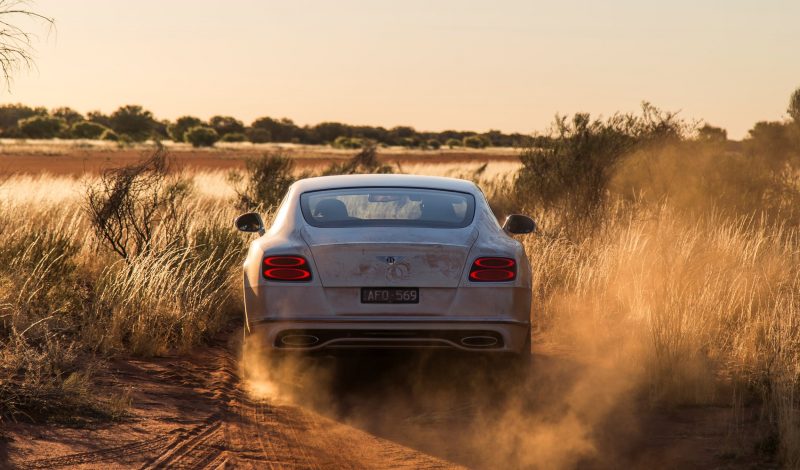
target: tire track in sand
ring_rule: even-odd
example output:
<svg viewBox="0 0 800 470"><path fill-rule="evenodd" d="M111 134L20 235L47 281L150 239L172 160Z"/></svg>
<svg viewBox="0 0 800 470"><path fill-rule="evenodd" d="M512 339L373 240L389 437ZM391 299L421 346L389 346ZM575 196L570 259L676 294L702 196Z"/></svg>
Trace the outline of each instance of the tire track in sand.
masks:
<svg viewBox="0 0 800 470"><path fill-rule="evenodd" d="M181 399L189 406L195 393L198 399L213 399L217 409L195 426L178 428L164 435L97 450L50 458L20 462L21 468L42 469L81 465L87 468L105 468L111 463L134 466L140 465L140 469L191 469L196 470L230 468L275 469L374 468L425 469L456 468L453 464L336 421L297 404L251 399L244 390L237 371L237 361L227 348L214 347L180 363L180 375L192 384L193 394L182 391ZM150 456L142 465L142 456Z"/></svg>

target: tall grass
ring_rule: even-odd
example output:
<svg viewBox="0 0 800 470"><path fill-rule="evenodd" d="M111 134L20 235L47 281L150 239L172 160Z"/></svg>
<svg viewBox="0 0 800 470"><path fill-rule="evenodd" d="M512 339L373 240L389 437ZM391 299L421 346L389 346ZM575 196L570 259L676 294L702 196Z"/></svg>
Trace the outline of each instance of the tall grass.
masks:
<svg viewBox="0 0 800 470"><path fill-rule="evenodd" d="M609 214L601 232L577 242L561 237L533 236L525 241L534 271L534 323L556 343L585 356L618 354L614 365L640 382L653 404L731 404L731 386L741 395L751 395L765 403L769 418L779 435L782 459L791 466L800 465L800 399L800 232L797 228L781 229L751 218L730 219L716 216L696 220L662 206L652 211L643 209L632 216Z"/></svg>
<svg viewBox="0 0 800 470"><path fill-rule="evenodd" d="M120 414L113 394L91 388L92 374L109 355L152 355L184 350L203 342L225 327L231 319L239 317L240 305L237 266L241 261L246 240L230 227L235 212L229 199L212 199L201 194L183 200L178 210L188 222L178 245L154 233L161 246L124 262L94 237L79 195L85 191L87 181L18 177L4 182L0 207L0 419L71 419L82 416L111 417ZM62 198L40 197L45 191L25 191L26 185L33 183L46 187L52 181Z"/></svg>
<svg viewBox="0 0 800 470"><path fill-rule="evenodd" d="M559 215L543 210L539 215L541 233L523 238L534 272L532 320L541 335L572 354L603 358L604 363L634 381L654 405L727 404L744 395L762 404L766 420L775 431L780 455L787 467L800 464L800 228L776 223L774 218L709 211L701 213L672 205L667 198L644 203L620 198L610 201L596 229L581 234L549 230L548 220L559 221ZM56 180L62 199L56 200L25 187L51 184L50 178L30 180L20 177L3 182L0 192L0 416L39 418L55 411L34 412L46 404L73 403L72 415L91 409L107 410L89 391L92 368L102 366L102 358L115 354L151 355L183 350L201 343L225 327L227 320L238 317L241 304L238 267L246 241L229 224L236 213L234 195L224 173L192 175L197 189L178 208L189 222L181 244L170 243L123 263L92 236L78 197L87 182ZM468 177L480 183L499 216L514 211L514 165L413 167L413 172Z"/></svg>

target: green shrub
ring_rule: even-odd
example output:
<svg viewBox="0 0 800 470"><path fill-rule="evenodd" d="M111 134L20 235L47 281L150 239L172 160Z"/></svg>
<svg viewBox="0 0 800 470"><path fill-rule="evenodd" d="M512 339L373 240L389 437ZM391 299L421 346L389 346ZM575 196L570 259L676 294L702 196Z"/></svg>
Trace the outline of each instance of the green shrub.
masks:
<svg viewBox="0 0 800 470"><path fill-rule="evenodd" d="M262 128L249 128L246 130L246 134L249 141L253 143L266 143L271 141L272 137L270 131Z"/></svg>
<svg viewBox="0 0 800 470"><path fill-rule="evenodd" d="M230 116L221 116L217 115L212 117L209 121L209 125L217 131L220 136L224 136L230 134L244 134L245 128L242 122L235 118Z"/></svg>
<svg viewBox="0 0 800 470"><path fill-rule="evenodd" d="M247 136L242 133L236 132L228 133L223 135L220 139L221 142L243 142L247 141Z"/></svg>
<svg viewBox="0 0 800 470"><path fill-rule="evenodd" d="M167 129L167 133L174 142L186 142L185 133L192 127L205 125L201 119L191 116L182 116L176 120L173 124L169 125Z"/></svg>
<svg viewBox="0 0 800 470"><path fill-rule="evenodd" d="M331 145L335 148L348 149L357 149L363 147L363 140L359 138L342 136L338 136Z"/></svg>
<svg viewBox="0 0 800 470"><path fill-rule="evenodd" d="M271 142L291 142L294 137L299 137L300 128L291 120L287 118L275 119L268 117L262 117L257 119L251 124L251 128L256 129L262 129L269 132Z"/></svg>
<svg viewBox="0 0 800 470"><path fill-rule="evenodd" d="M434 150L438 150L441 146L441 144L438 140L434 139L430 139L426 141L425 145L429 148Z"/></svg>
<svg viewBox="0 0 800 470"><path fill-rule="evenodd" d="M127 105L119 108L109 117L110 124L112 129L119 134L127 134L133 141L144 141L150 137L158 124L153 117L152 113L137 105Z"/></svg>
<svg viewBox="0 0 800 470"><path fill-rule="evenodd" d="M54 117L63 119L69 126L71 126L76 123L85 120L82 114L68 107L59 107L51 110L50 115Z"/></svg>
<svg viewBox="0 0 800 470"><path fill-rule="evenodd" d="M56 137L66 126L65 120L49 116L33 116L29 118L21 119L18 124L20 132L24 137L36 139L46 139Z"/></svg>
<svg viewBox="0 0 800 470"><path fill-rule="evenodd" d="M486 140L479 136L468 136L463 139L463 146L470 148L485 148L488 144Z"/></svg>
<svg viewBox="0 0 800 470"><path fill-rule="evenodd" d="M462 143L463 142L459 140L454 138L450 138L445 141L445 145L446 145L451 149L452 149L456 147L460 147Z"/></svg>
<svg viewBox="0 0 800 470"><path fill-rule="evenodd" d="M399 140L401 146L408 148L416 148L420 147L421 143L419 139L415 137L404 137Z"/></svg>
<svg viewBox="0 0 800 470"><path fill-rule="evenodd" d="M184 134L184 138L187 142L191 143L193 147L212 147L219 139L219 135L213 128L202 126L196 126L188 129Z"/></svg>
<svg viewBox="0 0 800 470"><path fill-rule="evenodd" d="M100 124L88 121L80 121L73 124L70 130L70 134L73 138L90 139L98 139L106 132L114 132Z"/></svg>
<svg viewBox="0 0 800 470"><path fill-rule="evenodd" d="M38 115L47 115L47 110L44 108L32 108L28 106L20 104L8 104L0 106L0 131L4 137L16 137L20 136L18 122L23 119Z"/></svg>
<svg viewBox="0 0 800 470"><path fill-rule="evenodd" d="M110 129L112 128L112 124L111 119L108 115L106 115L99 111L91 111L87 113L86 118L87 121L94 122L102 125Z"/></svg>
<svg viewBox="0 0 800 470"><path fill-rule="evenodd" d="M113 141L119 141L120 137L117 133L110 129L106 129L100 136L100 140Z"/></svg>

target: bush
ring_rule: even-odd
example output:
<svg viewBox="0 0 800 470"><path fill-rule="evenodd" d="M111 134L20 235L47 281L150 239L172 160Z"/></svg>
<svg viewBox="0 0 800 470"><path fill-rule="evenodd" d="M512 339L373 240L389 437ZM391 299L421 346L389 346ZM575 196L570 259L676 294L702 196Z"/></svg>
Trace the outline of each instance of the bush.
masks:
<svg viewBox="0 0 800 470"><path fill-rule="evenodd" d="M98 182L88 188L85 209L93 229L98 238L125 260L147 253L157 247L165 248L184 237L187 230L188 218L178 213L177 208L189 192L190 188L186 182L180 179L171 178L167 175L168 163L166 152L162 146L154 154L144 161L134 165L105 171L100 177Z"/></svg>
<svg viewBox="0 0 800 470"><path fill-rule="evenodd" d="M186 131L192 127L204 125L203 121L198 118L191 116L182 116L176 120L176 122L168 126L167 133L174 142L186 142L185 135Z"/></svg>
<svg viewBox="0 0 800 470"><path fill-rule="evenodd" d="M438 140L434 139L430 139L426 141L426 147L431 148L429 149L437 150L441 147L441 143Z"/></svg>
<svg viewBox="0 0 800 470"><path fill-rule="evenodd" d="M105 132L114 132L100 124L88 121L80 121L73 124L70 130L70 134L73 138L90 139L97 139L104 135Z"/></svg>
<svg viewBox="0 0 800 470"><path fill-rule="evenodd" d="M117 133L110 129L106 129L100 136L100 140L111 141L119 141L120 139L119 135Z"/></svg>
<svg viewBox="0 0 800 470"><path fill-rule="evenodd" d="M236 132L228 133L223 135L220 139L221 142L243 142L247 141L247 136L242 133Z"/></svg>
<svg viewBox="0 0 800 470"><path fill-rule="evenodd" d="M293 173L294 161L289 157L278 154L274 155L266 154L259 158L246 160L245 175L233 171L229 176L229 180L234 185L237 196L237 206L244 211L258 210L275 206L280 203L289 187L296 179Z"/></svg>
<svg viewBox="0 0 800 470"><path fill-rule="evenodd" d="M454 138L450 138L445 141L445 145L446 145L451 149L452 149L456 147L460 147L462 143L463 142L459 140Z"/></svg>
<svg viewBox="0 0 800 470"><path fill-rule="evenodd" d="M106 115L99 111L91 111L87 113L86 118L87 121L94 122L102 125L110 129L112 128L112 124L111 119L108 115Z"/></svg>
<svg viewBox="0 0 800 470"><path fill-rule="evenodd" d="M338 136L352 136L352 128L344 124L336 122L323 122L311 127L307 132L307 138L309 143L318 144L327 144L333 142Z"/></svg>
<svg viewBox="0 0 800 470"><path fill-rule="evenodd" d="M184 134L184 138L187 142L191 143L193 147L212 147L219 139L219 135L213 128L202 126L196 126L188 129Z"/></svg>
<svg viewBox="0 0 800 470"><path fill-rule="evenodd" d="M51 116L63 119L69 126L71 126L78 122L83 121L84 119L83 115L69 107L62 107L51 110L50 114Z"/></svg>
<svg viewBox="0 0 800 470"><path fill-rule="evenodd" d="M245 129L245 128L242 122L235 118L230 116L213 116L209 121L209 125L217 131L220 136L224 136L230 134L243 134Z"/></svg>
<svg viewBox="0 0 800 470"><path fill-rule="evenodd" d="M66 124L63 119L47 116L35 116L18 121L18 126L22 135L28 138L39 139L55 138L62 130L66 128Z"/></svg>
<svg viewBox="0 0 800 470"><path fill-rule="evenodd" d="M268 117L257 118L251 125L251 128L256 129L262 129L270 133L270 141L277 142L291 142L293 138L299 136L300 129L288 118L275 119Z"/></svg>
<svg viewBox="0 0 800 470"><path fill-rule="evenodd" d="M727 132L725 129L717 127L707 124L706 124L697 130L697 139L701 141L710 142L718 142L723 143L727 141Z"/></svg>
<svg viewBox="0 0 800 470"><path fill-rule="evenodd" d="M249 128L246 130L246 134L249 141L253 143L266 143L271 141L272 139L271 133L268 130L260 128Z"/></svg>
<svg viewBox="0 0 800 470"><path fill-rule="evenodd" d="M408 148L416 148L420 147L421 143L419 139L415 137L404 137L399 139L399 142L401 146Z"/></svg>
<svg viewBox="0 0 800 470"><path fill-rule="evenodd" d="M405 139L416 138L417 134L416 130L412 127L406 126L396 126L388 131L388 137L394 144L406 146L404 143Z"/></svg>
<svg viewBox="0 0 800 470"><path fill-rule="evenodd" d="M338 136L334 141L332 145L334 148L349 149L357 149L363 147L363 140L358 138L354 138L343 136Z"/></svg>
<svg viewBox="0 0 800 470"><path fill-rule="evenodd" d="M795 141L795 133L797 129L791 123L777 122L757 122L749 132L748 136L744 141L746 153L759 160L774 171L779 172L783 171L787 164L800 157L800 141Z"/></svg>
<svg viewBox="0 0 800 470"><path fill-rule="evenodd" d="M0 106L0 130L3 136L11 137L15 137L19 135L18 122L23 119L38 115L44 116L48 114L46 108L33 108L20 104L8 104Z"/></svg>
<svg viewBox="0 0 800 470"><path fill-rule="evenodd" d="M485 148L488 143L485 139L479 136L468 136L463 139L463 146L470 148Z"/></svg>
<svg viewBox="0 0 800 470"><path fill-rule="evenodd" d="M157 124L153 117L152 113L137 105L128 105L118 108L109 118L112 129L119 134L126 134L135 141L143 141L149 138L155 129Z"/></svg>
<svg viewBox="0 0 800 470"><path fill-rule="evenodd" d="M378 160L376 146L373 142L367 142L362 149L349 160L343 163L334 163L324 170L323 175L357 174L372 173L392 173L393 170L391 166L381 164Z"/></svg>
<svg viewBox="0 0 800 470"><path fill-rule="evenodd" d="M634 150L680 140L686 132L687 125L676 118L674 113L666 113L644 103L642 116L617 114L605 120L592 120L588 114L577 114L569 121L564 117L557 117L549 139L540 141L543 146L526 149L520 156L523 165L515 180L515 194L523 208L532 212L548 210L556 212L563 218L555 224L574 233L584 228L595 227L596 217L607 201L609 184L616 168L625 156L632 154Z"/></svg>
<svg viewBox="0 0 800 470"><path fill-rule="evenodd" d="M800 88L797 88L790 97L789 107L788 107L787 111L790 117L796 124L800 125Z"/></svg>

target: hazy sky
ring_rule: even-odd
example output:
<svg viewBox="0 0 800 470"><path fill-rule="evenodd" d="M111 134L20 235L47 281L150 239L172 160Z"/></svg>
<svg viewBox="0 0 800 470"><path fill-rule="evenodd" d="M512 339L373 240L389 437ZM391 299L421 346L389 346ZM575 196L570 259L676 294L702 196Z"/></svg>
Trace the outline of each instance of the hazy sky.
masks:
<svg viewBox="0 0 800 470"><path fill-rule="evenodd" d="M420 130L467 129L529 132L546 129L555 113L589 112L599 114L636 110L642 100L727 128L732 138L742 137L755 121L783 119L791 91L800 85L800 0L610 0L600 1L338 0L228 1L184 0L37 0L33 8L56 19L56 31L49 33L38 24L37 70L17 74L10 92L0 91L0 100L52 107L68 105L82 112L97 109L108 112L123 104L141 104L163 119L189 114L207 118L215 114L230 114L249 122L257 116L288 117L303 125L327 120L383 126L411 125Z"/></svg>

